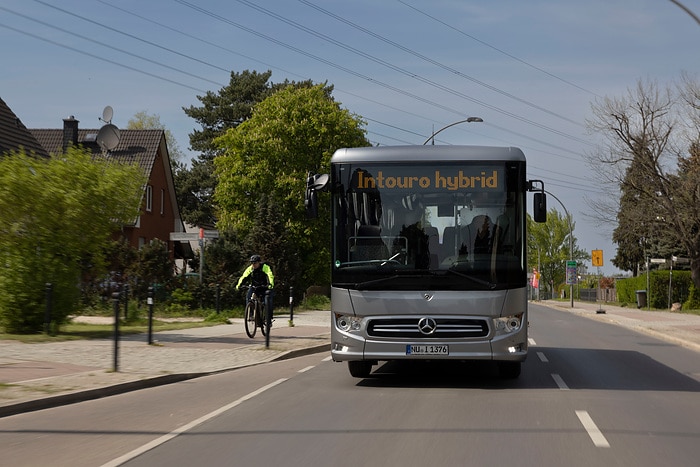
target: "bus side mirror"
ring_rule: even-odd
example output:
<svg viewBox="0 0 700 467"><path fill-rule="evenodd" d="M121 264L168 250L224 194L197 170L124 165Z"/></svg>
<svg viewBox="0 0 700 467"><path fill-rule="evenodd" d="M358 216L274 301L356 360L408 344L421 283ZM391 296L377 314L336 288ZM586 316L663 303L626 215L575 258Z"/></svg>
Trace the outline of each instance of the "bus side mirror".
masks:
<svg viewBox="0 0 700 467"><path fill-rule="evenodd" d="M304 202L307 219L314 219L318 217L318 213L317 202L318 197L316 191L312 189L307 188Z"/></svg>
<svg viewBox="0 0 700 467"><path fill-rule="evenodd" d="M542 192L538 192L534 194L533 215L535 222L542 223L546 222L547 218L546 195Z"/></svg>
<svg viewBox="0 0 700 467"><path fill-rule="evenodd" d="M313 219L318 217L318 197L317 192L327 190L329 179L329 174L313 174L309 173L307 177L307 184L305 194L305 199L304 201L306 213L308 219Z"/></svg>

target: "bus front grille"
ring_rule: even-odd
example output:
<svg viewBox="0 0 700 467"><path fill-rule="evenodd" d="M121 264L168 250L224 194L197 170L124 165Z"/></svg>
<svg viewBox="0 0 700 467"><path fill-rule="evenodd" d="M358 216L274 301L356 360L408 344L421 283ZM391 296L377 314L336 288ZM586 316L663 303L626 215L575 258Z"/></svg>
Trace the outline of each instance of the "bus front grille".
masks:
<svg viewBox="0 0 700 467"><path fill-rule="evenodd" d="M485 337L490 333L487 321L483 319L465 318L429 318L417 317L415 318L380 319L369 320L367 334L372 337L424 339L429 338L436 339L467 338L474 338Z"/></svg>

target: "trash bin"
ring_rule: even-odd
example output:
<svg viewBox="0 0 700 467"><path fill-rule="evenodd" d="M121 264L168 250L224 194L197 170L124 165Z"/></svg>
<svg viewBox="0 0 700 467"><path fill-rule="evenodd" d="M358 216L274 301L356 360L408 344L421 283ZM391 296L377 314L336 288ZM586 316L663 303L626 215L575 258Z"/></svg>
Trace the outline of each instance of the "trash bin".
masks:
<svg viewBox="0 0 700 467"><path fill-rule="evenodd" d="M637 290L636 292L637 306L639 308L643 308L647 306L647 294L646 290Z"/></svg>

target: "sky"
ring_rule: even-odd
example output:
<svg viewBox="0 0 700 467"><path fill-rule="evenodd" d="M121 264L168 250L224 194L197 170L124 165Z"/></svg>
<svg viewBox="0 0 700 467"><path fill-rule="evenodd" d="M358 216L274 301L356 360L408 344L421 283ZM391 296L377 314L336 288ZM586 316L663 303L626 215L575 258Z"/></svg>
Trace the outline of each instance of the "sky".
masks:
<svg viewBox="0 0 700 467"><path fill-rule="evenodd" d="M200 126L182 110L202 103L196 98L229 85L231 71L272 71L271 82L307 80L334 85L334 99L365 120L368 139L375 145L423 144L434 131L474 115L484 122L459 124L439 132L435 144L466 144L520 147L528 157L528 179L542 179L550 196L547 207L572 214L578 246L589 252L603 249L604 266L599 269L587 263L589 272L620 273L610 262L617 251L610 238L615 225L596 222L592 200L604 195L596 183L605 168L590 165L589 158L600 146L601 136L588 132L586 122L592 118L591 105L607 97L622 97L642 79L665 86L677 84L683 71L700 80L700 24L671 0L496 0L488 2L467 0L138 0L4 0L0 6L0 96L28 128L62 128L64 118L75 116L81 128L101 128L104 107L113 107L112 123L121 128L139 111L154 115L171 131L188 160L199 155L189 149L189 134ZM681 3L696 15L700 15L700 0L686 0Z"/></svg>

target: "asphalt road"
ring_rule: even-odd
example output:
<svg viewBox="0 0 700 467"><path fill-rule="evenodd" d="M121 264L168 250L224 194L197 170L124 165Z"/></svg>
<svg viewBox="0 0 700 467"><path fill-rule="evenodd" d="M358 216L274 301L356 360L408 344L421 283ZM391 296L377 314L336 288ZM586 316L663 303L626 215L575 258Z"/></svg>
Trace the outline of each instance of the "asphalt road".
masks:
<svg viewBox="0 0 700 467"><path fill-rule="evenodd" d="M624 328L531 304L530 355L518 380L499 380L489 365L463 363L427 364L384 364L362 381L349 376L346 365L328 361L327 354L317 354L78 404L8 417L0 420L1 464L71 466L127 465L132 466L175 465L269 466L350 465L416 465L624 466L696 466L700 457L700 359L698 353Z"/></svg>

